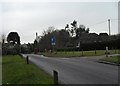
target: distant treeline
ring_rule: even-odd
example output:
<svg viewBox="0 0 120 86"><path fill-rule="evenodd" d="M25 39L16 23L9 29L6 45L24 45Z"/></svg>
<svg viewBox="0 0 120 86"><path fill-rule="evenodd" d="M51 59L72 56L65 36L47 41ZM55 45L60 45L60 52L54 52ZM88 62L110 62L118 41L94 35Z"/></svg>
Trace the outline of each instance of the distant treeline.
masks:
<svg viewBox="0 0 120 86"><path fill-rule="evenodd" d="M38 41L37 38L34 42L34 49L35 47L38 51L43 52L46 50L46 51L53 50L53 49L59 51L71 51L76 50L74 51L83 50L105 50L107 45L109 49L120 49L120 35L118 34L109 36L107 33L100 33L99 35L95 33L89 33L88 29L85 29L85 27L80 28L82 27L76 28L76 29L73 34L75 35L73 36L72 34L71 36L72 32L72 31L64 29L58 30L54 30L54 27L51 27L53 28L49 28L53 30L48 30L44 33L43 37L42 35ZM51 40L54 36L56 39L55 45L53 45L51 44Z"/></svg>
<svg viewBox="0 0 120 86"><path fill-rule="evenodd" d="M65 28L60 30L56 30L53 26L48 28L48 30L44 31L42 36L38 37L36 37L36 38L33 45L34 46L34 50L42 52L46 51L50 51L55 50L60 51L67 50L65 51L80 50L95 50L93 49L100 50L105 50L107 45L109 49L120 49L120 34L113 35L109 35L106 33L98 33L100 34L94 33L89 33L90 29L84 25L77 25L77 21L74 20L71 24L66 24ZM52 43L51 40L53 38L55 38L55 43ZM53 45L54 44L56 45Z"/></svg>

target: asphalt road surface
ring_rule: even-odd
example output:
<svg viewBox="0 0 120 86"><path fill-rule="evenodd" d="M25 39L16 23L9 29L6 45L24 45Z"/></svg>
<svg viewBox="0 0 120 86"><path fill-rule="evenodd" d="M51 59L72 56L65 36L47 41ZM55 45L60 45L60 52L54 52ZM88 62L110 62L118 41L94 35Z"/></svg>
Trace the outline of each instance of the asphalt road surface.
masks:
<svg viewBox="0 0 120 86"><path fill-rule="evenodd" d="M93 59L96 57L84 57L68 58L58 58L46 57L42 55L27 54L23 54L24 57L29 56L30 61L37 65L39 67L43 69L50 74L53 75L53 70L56 70L57 71L59 75L58 74L59 78L59 83L66 84L118 84L118 66L110 65L108 64L98 63L96 59ZM101 56L97 57L95 58L101 58L99 57Z"/></svg>

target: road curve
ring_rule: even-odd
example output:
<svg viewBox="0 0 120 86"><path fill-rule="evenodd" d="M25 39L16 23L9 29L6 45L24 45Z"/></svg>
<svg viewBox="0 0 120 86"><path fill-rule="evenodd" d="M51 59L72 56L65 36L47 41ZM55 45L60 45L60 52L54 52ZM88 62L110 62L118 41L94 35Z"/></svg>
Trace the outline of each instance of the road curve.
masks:
<svg viewBox="0 0 120 86"><path fill-rule="evenodd" d="M95 61L97 60L93 60L89 58L85 57L67 58L58 58L46 57L42 55L28 54L23 54L24 57L29 56L30 61L37 65L39 67L43 69L50 74L53 75L53 70L54 70L58 71L59 75L59 82L63 84L118 84L118 66L111 65L99 63Z"/></svg>

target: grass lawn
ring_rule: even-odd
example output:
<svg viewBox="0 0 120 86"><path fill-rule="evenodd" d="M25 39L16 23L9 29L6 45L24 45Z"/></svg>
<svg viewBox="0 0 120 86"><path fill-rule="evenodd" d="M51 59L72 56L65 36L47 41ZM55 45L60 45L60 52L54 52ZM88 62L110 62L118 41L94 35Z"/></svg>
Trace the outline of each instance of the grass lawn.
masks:
<svg viewBox="0 0 120 86"><path fill-rule="evenodd" d="M96 55L94 50L90 51L82 51L84 52L80 51L64 51L58 52L54 53L56 52L52 53L48 52L44 53L40 53L40 54L50 57L75 57L88 56L96 56L105 55L105 50L96 50ZM110 54L115 54L115 50L109 50ZM116 50L116 54L118 51L119 50Z"/></svg>
<svg viewBox="0 0 120 86"><path fill-rule="evenodd" d="M120 56L112 56L114 57L109 57L103 58L99 60L100 62L105 61L117 64L120 64Z"/></svg>
<svg viewBox="0 0 120 86"><path fill-rule="evenodd" d="M3 56L2 59L2 69L3 67L2 72L2 76L3 74L2 79L2 83L4 84L8 84L6 83L11 84L53 84L53 78L45 72L42 70L38 68L38 67L31 63L30 64L26 64L26 63L25 59L21 58L20 56L16 55L12 56L14 55L10 55L6 56Z"/></svg>

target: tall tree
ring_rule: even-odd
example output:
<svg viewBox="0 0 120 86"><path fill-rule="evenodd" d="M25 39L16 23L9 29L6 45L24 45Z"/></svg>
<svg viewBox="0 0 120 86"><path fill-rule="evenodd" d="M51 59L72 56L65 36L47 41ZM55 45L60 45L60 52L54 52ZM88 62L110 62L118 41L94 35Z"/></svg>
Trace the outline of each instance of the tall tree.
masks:
<svg viewBox="0 0 120 86"><path fill-rule="evenodd" d="M72 28L70 32L71 32L72 36L73 36L77 28L77 21L75 20L71 23L72 27Z"/></svg>
<svg viewBox="0 0 120 86"><path fill-rule="evenodd" d="M75 29L77 26L77 21L75 19L72 24L71 22L71 24Z"/></svg>
<svg viewBox="0 0 120 86"><path fill-rule="evenodd" d="M76 36L76 38L79 38L82 34L89 33L89 28L86 29L85 25L79 25L79 27L75 30Z"/></svg>
<svg viewBox="0 0 120 86"><path fill-rule="evenodd" d="M2 44L6 43L5 42L5 36L6 35L2 34Z"/></svg>
<svg viewBox="0 0 120 86"><path fill-rule="evenodd" d="M70 27L69 26L68 24L67 24L66 23L65 30Z"/></svg>

